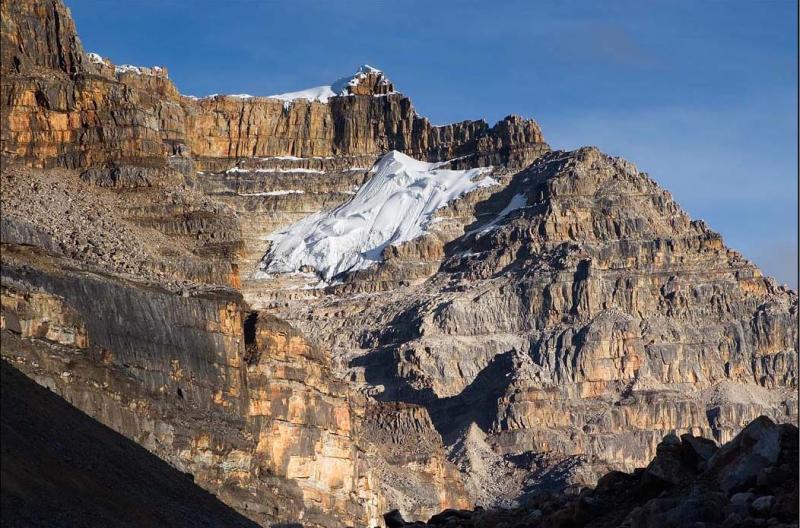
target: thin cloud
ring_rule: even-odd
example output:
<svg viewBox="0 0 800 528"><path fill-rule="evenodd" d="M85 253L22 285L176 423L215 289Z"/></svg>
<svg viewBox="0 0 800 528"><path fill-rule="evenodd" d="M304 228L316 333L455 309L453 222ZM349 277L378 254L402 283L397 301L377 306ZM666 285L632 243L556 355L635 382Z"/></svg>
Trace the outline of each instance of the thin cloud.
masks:
<svg viewBox="0 0 800 528"><path fill-rule="evenodd" d="M619 25L593 22L577 24L570 27L566 27L554 34L553 51L563 58L584 61L588 59L626 67L650 67L664 64L663 59L652 53L639 43L629 30Z"/></svg>

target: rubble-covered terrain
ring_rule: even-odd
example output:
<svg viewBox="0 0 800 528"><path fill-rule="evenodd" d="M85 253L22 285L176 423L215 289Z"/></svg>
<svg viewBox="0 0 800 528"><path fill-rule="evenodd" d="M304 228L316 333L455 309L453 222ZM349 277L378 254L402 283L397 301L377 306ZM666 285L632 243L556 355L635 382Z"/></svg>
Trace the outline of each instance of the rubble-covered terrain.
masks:
<svg viewBox="0 0 800 528"><path fill-rule="evenodd" d="M397 509L384 515L387 528L436 526L457 528L476 527L488 528L581 527L679 528L690 526L741 528L798 526L798 428L793 424L776 424L765 417L758 417L729 442L719 447L714 441L688 434L667 436L659 443L655 457L647 467L636 469L633 473L611 472L600 478L594 488L587 488L574 495L546 492L536 493L526 498L524 506L503 510L462 510L450 509L434 515L426 522L405 522Z"/></svg>

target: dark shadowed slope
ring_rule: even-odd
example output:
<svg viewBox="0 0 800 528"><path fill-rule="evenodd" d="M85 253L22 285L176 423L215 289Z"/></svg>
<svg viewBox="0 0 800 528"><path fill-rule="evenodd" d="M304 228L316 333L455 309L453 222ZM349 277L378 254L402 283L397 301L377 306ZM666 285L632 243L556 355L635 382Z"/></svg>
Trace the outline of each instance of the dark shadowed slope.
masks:
<svg viewBox="0 0 800 528"><path fill-rule="evenodd" d="M431 517L428 522L405 522L397 509L384 516L388 528L423 528L427 526L454 528L701 528L796 528L798 516L798 429L793 423L776 424L765 415L755 419L732 440L720 447L713 441L688 434L666 436L658 446L656 455L646 468L640 468L631 473L613 471L600 478L594 488L584 488L578 495L544 492L533 493L522 506L512 509L485 510L479 507L472 511L449 509Z"/></svg>
<svg viewBox="0 0 800 528"><path fill-rule="evenodd" d="M194 484L191 476L180 472L136 444L81 412L59 397L30 380L5 361L2 365L2 527L142 527L149 526L172 527L253 527L257 526Z"/></svg>

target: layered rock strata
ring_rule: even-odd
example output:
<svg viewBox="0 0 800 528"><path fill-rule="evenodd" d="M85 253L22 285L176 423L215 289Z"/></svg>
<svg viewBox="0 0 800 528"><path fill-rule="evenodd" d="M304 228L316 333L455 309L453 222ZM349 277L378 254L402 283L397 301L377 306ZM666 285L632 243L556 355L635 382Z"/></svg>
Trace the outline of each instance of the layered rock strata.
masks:
<svg viewBox="0 0 800 528"><path fill-rule="evenodd" d="M11 528L89 526L123 527L146 526L180 527L193 526L210 528L220 526L255 528L259 525L242 516L194 483L191 475L180 472L139 445L95 421L43 387L35 383L4 361L2 365L2 525Z"/></svg>
<svg viewBox="0 0 800 528"><path fill-rule="evenodd" d="M781 421L797 419L797 294L764 277L701 222L691 221L665 191L627 162L590 149L550 153L535 122L511 116L492 127L480 120L433 127L380 71L362 68L340 92L323 101L242 96L180 96L164 68L120 66L82 49L67 9L57 0L26 0L2 3L2 119L2 357L82 411L147 448L244 515L263 525L291 522L328 527L379 524L381 512L397 507L406 518L425 518L445 508L515 503L534 491L592 484L609 469L631 470L652 458L662 437L670 432L700 434L724 442L761 413ZM326 284L304 270L263 280L253 273L269 248L266 237L314 213L342 205L371 177L374 161L392 149L455 169L484 167L498 185L480 188L441 207L420 237L384 249L377 264Z"/></svg>
<svg viewBox="0 0 800 528"><path fill-rule="evenodd" d="M682 212L667 193L629 163L588 148L574 152L549 154L513 177L507 187L474 206L478 220L466 228L467 233L445 245L438 272L423 283L372 294L348 294L342 285L327 289L333 296L300 299L270 308L298 325L310 336L332 347L340 369L366 392L383 401L402 401L425 406L456 461L491 481L497 457L519 471L513 496L543 485L586 485L607 468L630 470L652 458L660 438L672 431L712 437L724 442L755 417L766 413L778 420L796 420L797 294L780 286L723 244L720 236ZM460 449L477 425L481 445L471 450ZM570 471L542 471L542 461L530 454L545 455L544 467L570 467ZM491 499L503 501L509 487ZM357 288L361 276L348 279Z"/></svg>
<svg viewBox="0 0 800 528"><path fill-rule="evenodd" d="M41 167L87 168L97 166L133 165L148 168L168 166L168 156L197 158L199 170L221 158L228 160L228 169L239 158L278 156L375 156L394 148L424 159L439 160L466 157L463 163L478 165L511 161L522 166L547 148L537 124L511 115L492 128L484 121L470 121L437 127L417 115L409 99L370 75L359 76L347 95L334 97L327 103L299 99L287 105L282 100L263 97L213 96L202 98L180 96L168 78L166 68L115 67L109 60L93 55L91 61L84 52L66 8L57 0L24 0L3 5L3 114L2 127L3 153L10 159Z"/></svg>
<svg viewBox="0 0 800 528"><path fill-rule="evenodd" d="M445 506L468 506L455 469L437 443L406 457L386 448L382 440L395 433L400 444L413 432L438 438L424 409L397 406L388 416L408 414L413 425L394 419L375 419L375 408L331 374L327 356L286 323L268 315L246 311L236 292L208 288L180 295L149 285L131 283L71 268L54 254L46 258L55 268L32 268L35 261L24 248L5 247L2 281L2 355L27 375L91 416L142 445L183 472L192 473L195 482L253 520L266 525L282 521L300 521L308 527L376 524L380 512L401 496L410 510L429 515ZM383 478L396 473L415 483L396 491L396 484Z"/></svg>

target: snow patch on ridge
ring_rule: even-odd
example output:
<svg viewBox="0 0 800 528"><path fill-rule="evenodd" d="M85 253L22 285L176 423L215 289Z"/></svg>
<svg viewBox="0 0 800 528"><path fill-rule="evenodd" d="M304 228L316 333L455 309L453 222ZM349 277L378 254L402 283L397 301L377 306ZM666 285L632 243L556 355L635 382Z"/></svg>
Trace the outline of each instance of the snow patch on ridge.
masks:
<svg viewBox="0 0 800 528"><path fill-rule="evenodd" d="M288 108L297 100L303 100L314 101L327 104L331 97L350 95L349 88L357 86L360 81L369 74L381 74L384 72L366 64L361 66L354 75L340 79L331 85L318 86L298 91L266 96L269 98L278 99L284 101L284 107ZM385 85L389 84L389 80L384 77L380 83Z"/></svg>
<svg viewBox="0 0 800 528"><path fill-rule="evenodd" d="M364 269L382 260L383 251L387 246L400 244L424 235L432 222L434 213L454 200L476 189L496 185L497 181L488 176L476 181L477 177L491 170L487 168L464 170L442 169L449 162L437 163L422 162L396 151L392 151L382 157L372 168L373 175L348 202L330 211L319 212L267 237L274 244L260 266L259 277L265 278L278 273L290 273L311 268L327 282L343 273Z"/></svg>
<svg viewBox="0 0 800 528"><path fill-rule="evenodd" d="M159 66L144 67L126 64L114 66L114 74L134 73L138 75L147 75L151 76L162 75L165 69ZM86 55L89 61L95 64L107 66L113 66L113 63L108 59L103 58L101 55L95 52L87 52Z"/></svg>
<svg viewBox="0 0 800 528"><path fill-rule="evenodd" d="M302 99L324 103L328 102L329 98L337 95L329 84L324 86L318 86L299 91L273 95L267 97L284 101L284 107L289 103L293 103L295 100Z"/></svg>
<svg viewBox="0 0 800 528"><path fill-rule="evenodd" d="M478 239L483 235L497 228L500 221L514 211L527 207L527 199L525 195L521 194L516 194L510 199L508 204L497 215L497 216L488 223L481 227L467 233L466 236L475 234Z"/></svg>
<svg viewBox="0 0 800 528"><path fill-rule="evenodd" d="M126 73L130 72L135 73L141 75L143 70L137 66L125 64L126 65L121 65L115 66L115 73Z"/></svg>
<svg viewBox="0 0 800 528"><path fill-rule="evenodd" d="M363 64L359 69L351 78L342 78L332 85L332 90L339 95L343 96L349 94L349 89L356 86L369 74L383 74L382 71L367 64ZM380 82L383 85L387 85L391 83L384 75Z"/></svg>
<svg viewBox="0 0 800 528"><path fill-rule="evenodd" d="M302 90L266 96L255 96L248 94L212 94L201 97L182 94L186 98L193 100L206 100L221 97L230 97L244 100L268 98L281 100L284 104L284 108L288 109L298 100L306 100L310 102L316 102L327 104L332 97L350 96L350 88L357 86L360 81L369 74L384 74L381 70L365 64L361 66L355 74L340 79L330 85L316 86ZM384 75L378 84L385 85L392 84ZM385 94L376 94L375 97L396 94L400 92L392 91ZM124 68L137 68L125 64ZM90 57L93 62L98 62L94 58ZM135 71L131 69L125 71Z"/></svg>
<svg viewBox="0 0 800 528"><path fill-rule="evenodd" d="M93 63L98 64L106 64L106 62L102 57L100 54L93 52L88 52L87 55L88 59Z"/></svg>

